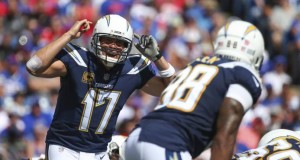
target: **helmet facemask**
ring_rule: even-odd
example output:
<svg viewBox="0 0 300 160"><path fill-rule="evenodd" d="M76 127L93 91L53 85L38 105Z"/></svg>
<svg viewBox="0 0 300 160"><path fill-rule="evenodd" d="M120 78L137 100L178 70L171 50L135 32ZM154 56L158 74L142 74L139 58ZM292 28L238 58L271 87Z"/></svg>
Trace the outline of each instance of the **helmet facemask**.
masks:
<svg viewBox="0 0 300 160"><path fill-rule="evenodd" d="M91 45L95 55L99 58L104 65L110 68L116 65L116 64L120 64L124 62L126 59L131 49L132 45L132 41L123 37L112 35L98 33L93 35Z"/></svg>
<svg viewBox="0 0 300 160"><path fill-rule="evenodd" d="M282 137L293 137L299 139L300 139L300 136L299 131L295 131L286 129L274 129L276 130L272 130L265 134L264 135L260 140L258 144L258 147L260 147L268 145L268 144L281 138Z"/></svg>
<svg viewBox="0 0 300 160"><path fill-rule="evenodd" d="M117 64L124 63L127 57L131 50L132 44L133 35L133 31L128 21L122 17L114 14L110 14L103 17L98 20L94 28L93 35L91 39L90 48L91 50L100 60L107 68L112 68Z"/></svg>

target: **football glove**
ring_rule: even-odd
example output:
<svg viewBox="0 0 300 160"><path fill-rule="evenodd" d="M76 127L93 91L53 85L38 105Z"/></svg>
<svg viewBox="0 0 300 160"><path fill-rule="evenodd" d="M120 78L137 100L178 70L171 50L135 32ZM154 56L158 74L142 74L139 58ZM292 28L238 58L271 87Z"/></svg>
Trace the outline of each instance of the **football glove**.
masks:
<svg viewBox="0 0 300 160"><path fill-rule="evenodd" d="M138 51L140 52L149 59L154 62L162 57L161 53L159 52L159 48L156 40L150 35L143 35L141 36L135 33L134 32L134 36L137 40L138 38L138 43L136 43L134 44Z"/></svg>
<svg viewBox="0 0 300 160"><path fill-rule="evenodd" d="M120 160L120 154L119 152L120 148L116 142L110 142L109 145L109 151L108 153L110 160Z"/></svg>

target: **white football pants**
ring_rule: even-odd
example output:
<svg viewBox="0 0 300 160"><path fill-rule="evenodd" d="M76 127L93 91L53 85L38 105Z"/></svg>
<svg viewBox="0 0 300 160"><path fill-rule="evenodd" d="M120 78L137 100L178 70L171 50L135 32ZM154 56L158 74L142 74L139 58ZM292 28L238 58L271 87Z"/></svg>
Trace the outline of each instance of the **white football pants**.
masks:
<svg viewBox="0 0 300 160"><path fill-rule="evenodd" d="M170 150L168 156L166 153L166 149L155 144L144 142L138 141L140 132L141 132L141 128L137 128L131 133L125 142L125 160L170 160L174 159L187 160L192 160L192 158L189 152L188 151L176 152L170 152Z"/></svg>
<svg viewBox="0 0 300 160"><path fill-rule="evenodd" d="M48 160L109 160L109 156L108 156L107 152L92 153L82 152L78 152L62 146L58 145L50 144L48 148L48 154L47 152L48 158Z"/></svg>

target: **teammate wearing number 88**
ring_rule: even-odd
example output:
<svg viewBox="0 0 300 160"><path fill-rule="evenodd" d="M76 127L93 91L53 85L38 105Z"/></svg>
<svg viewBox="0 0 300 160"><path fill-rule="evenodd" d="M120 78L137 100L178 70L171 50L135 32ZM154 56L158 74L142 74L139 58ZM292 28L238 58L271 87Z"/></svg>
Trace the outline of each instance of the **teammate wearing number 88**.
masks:
<svg viewBox="0 0 300 160"><path fill-rule="evenodd" d="M208 57L201 57L192 62L179 72L163 92L160 98L160 102L157 106L154 111L145 116L128 137L125 146L125 159L132 160L190 160L196 157L207 148L211 147L211 160L228 160L232 158L235 141L238 128L245 112L255 104L261 93L261 84L258 72L263 59L264 45L264 41L260 32L256 27L249 23L244 21L237 20L228 22L218 33L215 43L215 55Z"/></svg>
<svg viewBox="0 0 300 160"><path fill-rule="evenodd" d="M156 41L151 36L137 36L139 43L133 44L134 33L128 21L119 15L106 15L98 20L94 28L89 49L71 43L72 40L78 38L89 29L91 22L84 20L78 21L72 26L70 30L56 40L37 51L33 57L26 64L28 70L32 75L42 77L60 77L61 83L57 104L53 120L47 134L46 142L47 144L46 156L48 160L108 160L109 157L106 152L108 143L109 143L114 132L118 115L128 98L136 89L140 89L154 96L159 96L170 81L175 71L169 63L160 55ZM165 74L160 76L156 76L150 60L152 60L158 69ZM140 50L142 54L131 53L131 49L134 44ZM144 56L153 57L148 59Z"/></svg>

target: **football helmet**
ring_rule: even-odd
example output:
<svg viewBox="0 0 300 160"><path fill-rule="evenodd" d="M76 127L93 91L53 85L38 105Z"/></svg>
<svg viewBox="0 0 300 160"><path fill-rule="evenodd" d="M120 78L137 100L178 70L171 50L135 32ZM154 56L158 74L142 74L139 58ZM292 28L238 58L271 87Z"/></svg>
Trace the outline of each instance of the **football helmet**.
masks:
<svg viewBox="0 0 300 160"><path fill-rule="evenodd" d="M127 20L120 16L115 14L111 14L103 17L98 20L94 28L93 33L91 40L90 47L91 51L98 57L105 66L111 68L116 64L121 63L125 61L128 55L131 50L133 37L133 32L132 28ZM117 47L111 47L115 45Z"/></svg>
<svg viewBox="0 0 300 160"><path fill-rule="evenodd" d="M265 146L269 143L273 141L276 138L284 136L292 136L298 138L300 141L300 134L294 131L285 129L278 129L270 131L263 136L259 142L258 147Z"/></svg>
<svg viewBox="0 0 300 160"><path fill-rule="evenodd" d="M219 30L216 38L214 44L215 54L236 61L242 61L252 66L257 70L259 70L263 61L263 54L265 50L264 44L264 40L260 31L252 24L248 22L240 20L232 20L225 25Z"/></svg>

